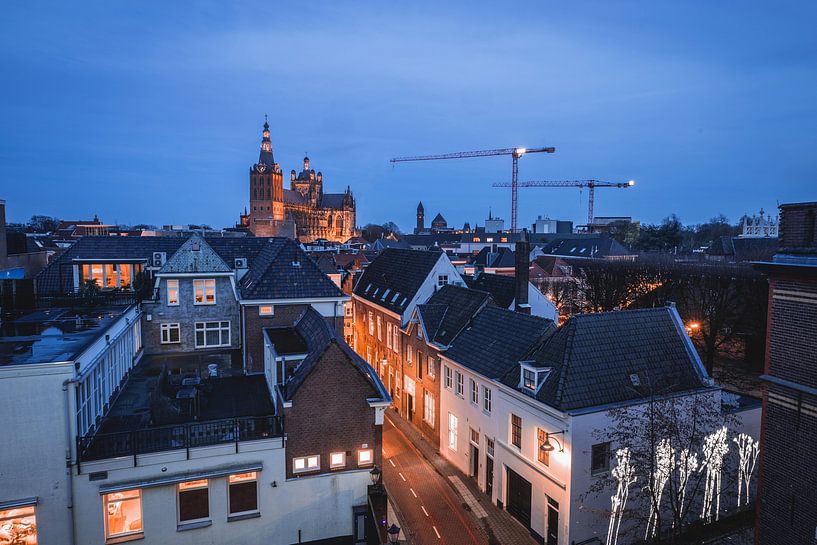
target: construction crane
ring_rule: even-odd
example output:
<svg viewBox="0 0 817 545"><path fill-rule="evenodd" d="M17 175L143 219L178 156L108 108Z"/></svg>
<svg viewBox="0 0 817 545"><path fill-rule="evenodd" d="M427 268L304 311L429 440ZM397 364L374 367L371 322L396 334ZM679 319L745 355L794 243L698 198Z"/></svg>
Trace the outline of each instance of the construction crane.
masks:
<svg viewBox="0 0 817 545"><path fill-rule="evenodd" d="M512 155L512 180L509 185L512 189L511 201L511 232L517 232L517 226L518 160L521 156L531 153L555 153L555 147L528 148L523 148L519 147L477 151L459 152L437 155L398 157L390 160L391 163L416 161L424 161L452 159L505 155Z"/></svg>
<svg viewBox="0 0 817 545"><path fill-rule="evenodd" d="M529 181L520 183L516 182L504 182L494 183L492 187L512 187L512 191L516 191L516 187L569 187L588 188L588 231L593 224L594 218L594 196L595 188L602 187L629 188L635 186L635 181L631 180L626 182L607 182L595 180L567 180L565 181Z"/></svg>

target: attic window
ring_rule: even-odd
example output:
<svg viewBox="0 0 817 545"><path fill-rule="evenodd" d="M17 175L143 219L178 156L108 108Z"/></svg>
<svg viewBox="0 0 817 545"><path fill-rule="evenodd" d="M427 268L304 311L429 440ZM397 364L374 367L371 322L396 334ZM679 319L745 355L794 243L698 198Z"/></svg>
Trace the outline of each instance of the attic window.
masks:
<svg viewBox="0 0 817 545"><path fill-rule="evenodd" d="M391 302L393 303L399 298L400 294L399 292L395 292L394 296L393 297Z"/></svg>
<svg viewBox="0 0 817 545"><path fill-rule="evenodd" d="M570 251L570 253L574 253L576 249L576 247L573 247Z"/></svg>
<svg viewBox="0 0 817 545"><path fill-rule="evenodd" d="M630 380L633 386L637 387L641 385L640 379L638 375L639 374L634 373L629 375Z"/></svg>
<svg viewBox="0 0 817 545"><path fill-rule="evenodd" d="M404 297L401 303L400 302L400 306L405 306L407 303L407 297Z"/></svg>
<svg viewBox="0 0 817 545"><path fill-rule="evenodd" d="M200 245L198 242L194 242L193 244L192 242L191 249L193 251L200 251Z"/></svg>
<svg viewBox="0 0 817 545"><path fill-rule="evenodd" d="M486 237L486 242L493 242L493 237L488 237L487 239Z"/></svg>
<svg viewBox="0 0 817 545"><path fill-rule="evenodd" d="M370 282L366 287L364 291L364 293L368 294L372 286L372 285Z"/></svg>
<svg viewBox="0 0 817 545"><path fill-rule="evenodd" d="M523 364L520 367L520 378L519 387L532 393L536 393L549 375L552 369L550 368L539 368Z"/></svg>
<svg viewBox="0 0 817 545"><path fill-rule="evenodd" d="M382 296L382 300L385 301L390 291L390 288L386 288Z"/></svg>
<svg viewBox="0 0 817 545"><path fill-rule="evenodd" d="M300 261L292 261L292 267L299 268L300 268L301 264Z"/></svg>

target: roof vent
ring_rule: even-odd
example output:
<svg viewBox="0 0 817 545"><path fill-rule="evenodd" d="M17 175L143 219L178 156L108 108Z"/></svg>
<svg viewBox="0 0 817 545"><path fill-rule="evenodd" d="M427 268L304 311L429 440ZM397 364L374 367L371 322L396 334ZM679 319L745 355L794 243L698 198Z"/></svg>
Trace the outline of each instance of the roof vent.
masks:
<svg viewBox="0 0 817 545"><path fill-rule="evenodd" d="M300 261L292 261L292 266L296 268L300 268L301 264Z"/></svg>
<svg viewBox="0 0 817 545"><path fill-rule="evenodd" d="M634 373L629 375L630 380L633 386L637 387L641 385L641 381L640 381L639 375Z"/></svg>
<svg viewBox="0 0 817 545"><path fill-rule="evenodd" d="M196 252L200 251L200 245L198 242L194 242L193 244L192 242L191 249L192 251Z"/></svg>

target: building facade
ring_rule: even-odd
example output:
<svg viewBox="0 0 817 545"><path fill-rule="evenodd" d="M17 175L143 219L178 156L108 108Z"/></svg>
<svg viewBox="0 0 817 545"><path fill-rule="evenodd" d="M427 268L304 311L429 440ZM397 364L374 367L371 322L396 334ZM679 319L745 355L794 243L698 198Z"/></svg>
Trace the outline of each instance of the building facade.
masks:
<svg viewBox="0 0 817 545"><path fill-rule="evenodd" d="M286 236L306 242L321 238L343 242L355 235L356 229L356 204L349 185L344 193L324 193L322 173L311 168L309 157L304 158L302 171L298 174L294 169L290 173L289 188L284 188L283 175L280 165L274 161L269 129L269 124L265 122L262 137L261 148L258 162L251 167L249 173L249 207L240 218L240 224L248 229L257 236Z"/></svg>

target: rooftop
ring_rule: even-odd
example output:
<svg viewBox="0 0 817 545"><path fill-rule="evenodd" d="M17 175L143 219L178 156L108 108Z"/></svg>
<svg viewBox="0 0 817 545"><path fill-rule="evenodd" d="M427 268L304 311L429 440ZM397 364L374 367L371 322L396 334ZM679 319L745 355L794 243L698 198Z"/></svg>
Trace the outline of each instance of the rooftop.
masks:
<svg viewBox="0 0 817 545"><path fill-rule="evenodd" d="M370 263L357 283L354 290L355 294L395 313L402 314L440 258L443 253L438 251L426 251L391 248L386 248Z"/></svg>

